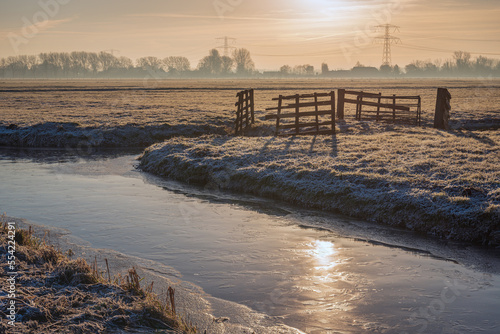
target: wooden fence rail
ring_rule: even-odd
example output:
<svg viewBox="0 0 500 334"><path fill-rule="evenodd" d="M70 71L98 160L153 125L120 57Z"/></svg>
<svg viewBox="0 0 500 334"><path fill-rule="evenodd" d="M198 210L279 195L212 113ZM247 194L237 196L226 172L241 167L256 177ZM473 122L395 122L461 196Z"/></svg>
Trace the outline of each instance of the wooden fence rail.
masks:
<svg viewBox="0 0 500 334"><path fill-rule="evenodd" d="M421 125L421 100L420 96L383 96L380 92L379 94L353 91L348 91L343 89L339 89L339 99L337 107L337 115L340 119L344 119L344 109L346 103L356 105L356 112L355 116L357 120L369 120L382 121L396 123L413 123L417 125ZM346 98L346 95L354 95L356 98ZM371 107L375 109L367 109L362 107Z"/></svg>
<svg viewBox="0 0 500 334"><path fill-rule="evenodd" d="M278 114L266 115L265 119L276 119L276 136L306 135L329 134L335 134L335 91L329 93L299 94L288 96L284 96L280 95L278 98L274 98L273 101L278 101L278 106L273 108L269 108L265 110L276 110ZM286 122L292 117L293 122ZM295 110L292 112L286 112L289 110Z"/></svg>
<svg viewBox="0 0 500 334"><path fill-rule="evenodd" d="M236 118L235 135L237 136L246 134L245 133L255 121L254 114L255 105L254 102L254 89L249 90L241 91L236 96L238 100L235 104L237 108L236 113Z"/></svg>

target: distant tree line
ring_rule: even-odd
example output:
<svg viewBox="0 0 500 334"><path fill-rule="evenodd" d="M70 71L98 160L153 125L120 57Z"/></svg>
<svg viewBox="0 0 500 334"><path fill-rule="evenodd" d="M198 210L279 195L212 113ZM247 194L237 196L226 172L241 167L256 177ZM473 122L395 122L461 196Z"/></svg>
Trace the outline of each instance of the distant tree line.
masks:
<svg viewBox="0 0 500 334"><path fill-rule="evenodd" d="M250 76L255 74L255 67L249 51L245 49L239 49L235 50L232 57L222 56L215 48L199 62L197 69L192 69L190 62L186 57L172 56L162 59L155 57L141 57L134 62L128 57L117 57L110 53L106 52L95 53L91 52L75 52L67 53L61 52L41 53L37 55L20 55L0 59L0 77L7 78L105 78L109 77L118 78L142 78L149 75L157 78L180 77L227 76Z"/></svg>
<svg viewBox="0 0 500 334"><path fill-rule="evenodd" d="M461 77L476 76L481 76L485 77L490 76L500 76L500 60L489 58L482 56L473 59L470 53L462 51L457 51L453 54L453 58L444 61L440 60L430 61L415 61L405 66L405 73L409 76L427 77L440 76L457 76Z"/></svg>
<svg viewBox="0 0 500 334"><path fill-rule="evenodd" d="M451 59L446 60L424 61L418 60L414 61L402 68L398 65L390 66L381 66L380 68L365 66L358 62L352 69L346 70L330 70L329 65L325 63L321 64L321 69L318 73L314 67L308 64L292 67L288 65L283 65L279 71L267 71L262 74L267 77L311 77L315 76L338 77L441 77L500 77L500 60L489 58L482 56L473 59L470 53L462 51L456 51Z"/></svg>
<svg viewBox="0 0 500 334"><path fill-rule="evenodd" d="M397 65L393 66L367 67L358 62L351 70L330 70L328 64L323 63L320 72L315 71L314 66L307 64L295 66L284 65L277 71L270 71L259 73L256 69L250 53L247 49L236 49L231 57L221 55L217 49L211 49L209 54L200 60L196 68L192 68L190 62L186 57L178 56L172 56L162 59L155 57L142 57L134 61L126 57L117 57L107 52L78 52L64 53L56 52L15 56L0 59L0 77L6 78L142 78L149 76L160 78L199 77L249 77L253 76L276 77L312 77L316 76L339 77L487 77L500 77L500 61L482 56L473 59L470 53L462 51L456 51L452 58L444 61L440 60L414 61L402 68Z"/></svg>
<svg viewBox="0 0 500 334"><path fill-rule="evenodd" d="M397 65L393 66L382 66L379 68L364 66L358 62L355 67L348 71L342 70L330 71L327 64L323 64L321 74L325 76L352 76L397 77L491 77L500 77L500 60L479 56L473 59L470 53L462 51L455 51L452 59L442 60L429 60L425 61L419 60L414 61L402 68Z"/></svg>

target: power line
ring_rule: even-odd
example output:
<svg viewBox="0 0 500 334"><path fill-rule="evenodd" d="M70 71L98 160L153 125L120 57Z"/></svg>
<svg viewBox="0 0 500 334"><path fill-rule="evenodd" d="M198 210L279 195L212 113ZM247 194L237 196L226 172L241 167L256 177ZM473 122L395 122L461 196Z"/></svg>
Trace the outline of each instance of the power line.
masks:
<svg viewBox="0 0 500 334"><path fill-rule="evenodd" d="M258 53L253 53L251 54L255 56L272 57L322 57L332 55L341 55L345 53L345 51L340 49L329 49L331 50L326 50L307 53L303 53L297 54L299 53L278 54ZM366 46L365 49L370 49L374 48L374 46Z"/></svg>
<svg viewBox="0 0 500 334"><path fill-rule="evenodd" d="M421 46L408 44L405 44L398 47L408 49L423 51L428 51L444 53L453 53L458 50L442 49L438 48ZM500 53L484 52L469 52L470 54L479 55L489 55L500 56Z"/></svg>
<svg viewBox="0 0 500 334"><path fill-rule="evenodd" d="M394 32L399 31L399 26L388 24L384 24L386 25L381 25L374 27L378 29L384 28L385 34L382 36L375 37L375 40L383 40L384 46L382 64L382 66L391 66L392 64L391 44L401 44L401 39L397 37L391 36L391 31Z"/></svg>
<svg viewBox="0 0 500 334"><path fill-rule="evenodd" d="M448 36L433 36L418 34L407 33L403 33L404 36L416 37L420 39L435 39L447 41L453 40L451 41L462 41L481 42L500 42L500 39L488 39L468 38L459 38Z"/></svg>

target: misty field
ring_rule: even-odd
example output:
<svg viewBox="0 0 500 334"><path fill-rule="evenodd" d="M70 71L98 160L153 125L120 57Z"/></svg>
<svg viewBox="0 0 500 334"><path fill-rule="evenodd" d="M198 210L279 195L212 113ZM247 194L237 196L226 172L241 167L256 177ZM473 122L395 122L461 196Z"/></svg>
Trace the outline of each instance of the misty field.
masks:
<svg viewBox="0 0 500 334"><path fill-rule="evenodd" d="M300 93L327 92L341 88L361 90L368 92L381 92L385 95L422 95L423 118L427 125L432 121L436 96L436 87L448 87L452 95L452 121L455 127L471 122L478 122L500 118L500 80L481 79L473 80L439 80L417 79L399 80L381 79L361 80L351 79L272 80L168 80L156 81L152 80L109 80L95 81L89 80L67 81L0 81L0 115L0 127L12 124L23 127L49 122L73 124L81 128L104 127L115 127L129 125L146 127L168 124L173 125L204 125L218 127L226 125L231 127L234 120L234 104L237 91L254 87L256 91L256 110L263 114L266 108L276 106L272 99L280 94L287 95Z"/></svg>
<svg viewBox="0 0 500 334"><path fill-rule="evenodd" d="M407 80L212 80L138 81L4 81L0 83L0 145L42 147L145 147L159 142L145 151L140 164L143 169L166 177L226 190L242 191L283 200L303 206L323 209L375 221L401 226L442 237L493 244L500 244L500 148L500 80L436 80L414 79ZM264 121L265 108L276 107L274 97L299 93L328 92L339 88L352 89L391 95L420 95L422 99L422 127L355 121L353 108L346 110L346 120L337 122L337 136L286 138L273 138L273 121ZM233 137L236 92L250 88L255 88L256 110L256 124L249 137ZM452 95L451 131L440 131L432 128L437 87L447 87Z"/></svg>

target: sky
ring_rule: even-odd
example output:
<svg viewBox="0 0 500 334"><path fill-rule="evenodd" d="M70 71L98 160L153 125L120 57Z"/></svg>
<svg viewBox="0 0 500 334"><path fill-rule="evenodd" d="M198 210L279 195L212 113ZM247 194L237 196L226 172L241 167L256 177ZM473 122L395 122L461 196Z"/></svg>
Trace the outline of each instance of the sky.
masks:
<svg viewBox="0 0 500 334"><path fill-rule="evenodd" d="M258 70L277 70L280 66L310 64L319 69L322 63L327 63L331 69L350 69L359 61L362 65L379 67L382 63L384 29L375 27L387 24L398 26L390 29L391 36L395 37L391 46L392 64L403 66L415 60L451 59L454 51L461 50L471 52L473 57L481 55L500 59L500 0L418 0L215 0L0 0L0 57L46 52L105 51L135 59L145 56L164 58L168 56L186 56L194 67L213 48L225 45L223 40L216 39L227 36L233 38L228 40L230 46L249 49Z"/></svg>

